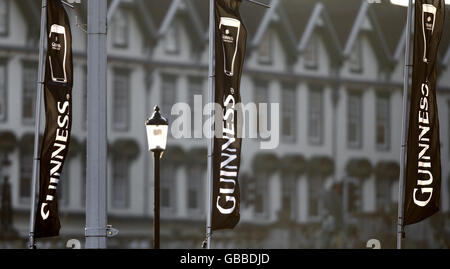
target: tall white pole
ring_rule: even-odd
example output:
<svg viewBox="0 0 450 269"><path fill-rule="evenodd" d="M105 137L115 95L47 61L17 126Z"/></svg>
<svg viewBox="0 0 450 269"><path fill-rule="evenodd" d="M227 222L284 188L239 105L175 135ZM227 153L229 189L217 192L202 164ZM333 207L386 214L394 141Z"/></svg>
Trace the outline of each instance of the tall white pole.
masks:
<svg viewBox="0 0 450 269"><path fill-rule="evenodd" d="M86 244L87 249L106 248L107 226L107 105L107 49L106 45L107 23L107 0L87 1L88 5L88 80L88 120L87 124L88 128L87 146L86 205L86 226L85 230Z"/></svg>
<svg viewBox="0 0 450 269"><path fill-rule="evenodd" d="M208 147L207 176L208 180L207 189L208 187L207 208L207 216L206 239L206 245L207 249L211 249L212 223L212 213L213 191L213 173L212 169L213 159L213 131L209 128ZM215 35L214 4L214 0L210 0L209 29L209 62L208 95L208 99L210 104L214 104L214 57ZM213 116L213 111L210 116Z"/></svg>
<svg viewBox="0 0 450 269"><path fill-rule="evenodd" d="M404 80L403 103L402 133L401 144L400 167L399 191L398 212L397 237L397 249L402 249L402 243L404 231L404 208L405 186L406 153L407 141L407 121L408 97L410 77L410 73L411 65L410 61L411 39L411 22L413 14L413 1L409 0L408 9L406 31L405 65L404 72Z"/></svg>
<svg viewBox="0 0 450 269"><path fill-rule="evenodd" d="M35 224L36 194L36 189L37 181L39 170L39 165L40 161L39 156L39 143L40 121L41 100L44 87L44 74L45 68L44 53L46 41L46 12L47 0L42 0L41 17L40 37L39 50L39 64L38 69L37 90L35 108L35 137L34 141L33 166L31 188L30 199L31 203L30 210L29 238L29 242L28 249L35 249L34 228Z"/></svg>

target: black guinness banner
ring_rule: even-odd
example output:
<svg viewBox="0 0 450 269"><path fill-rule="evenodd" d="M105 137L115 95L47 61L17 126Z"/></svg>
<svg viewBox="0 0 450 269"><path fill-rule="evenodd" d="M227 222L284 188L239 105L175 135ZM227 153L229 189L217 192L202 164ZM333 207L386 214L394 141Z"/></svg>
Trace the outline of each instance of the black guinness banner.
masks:
<svg viewBox="0 0 450 269"><path fill-rule="evenodd" d="M241 2L241 0L215 0L215 49L216 53L215 60L216 65L215 78L215 102L221 106L223 114L220 126L223 136L214 138L213 179L213 193L212 230L227 229L233 229L240 220L240 194L238 177L239 173L242 138L238 134L238 130L242 129L238 125L238 110L235 108L241 103L240 90L240 84L246 49L246 43L247 33L245 27L242 22L239 10Z"/></svg>
<svg viewBox="0 0 450 269"><path fill-rule="evenodd" d="M70 22L60 0L49 0L47 3L47 29L48 47L46 60L45 85L44 95L45 99L45 104L46 126L41 150L40 171L40 188L35 227L35 238L50 237L59 235L60 225L58 213L57 194L57 189L70 142L72 115L72 88L73 82L72 41Z"/></svg>
<svg viewBox="0 0 450 269"><path fill-rule="evenodd" d="M413 67L412 88L407 153L407 161L404 218L404 225L416 223L430 216L439 211L441 175L439 123L436 94L436 61L439 44L442 36L445 13L445 7L444 0L415 0L415 7L414 61Z"/></svg>

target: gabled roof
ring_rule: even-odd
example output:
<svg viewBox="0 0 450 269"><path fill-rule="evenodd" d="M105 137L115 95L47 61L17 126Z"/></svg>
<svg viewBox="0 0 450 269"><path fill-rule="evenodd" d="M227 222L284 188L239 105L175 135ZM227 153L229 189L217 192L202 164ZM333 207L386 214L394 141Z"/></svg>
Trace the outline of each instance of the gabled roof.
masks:
<svg viewBox="0 0 450 269"><path fill-rule="evenodd" d="M191 39L203 46L205 39L205 28L202 24L202 21L199 16L196 9L191 1L181 0L173 0L164 18L161 23L160 27L158 31L159 36L163 36L167 31L176 17L180 16L184 19L190 22L186 28L195 38Z"/></svg>
<svg viewBox="0 0 450 269"><path fill-rule="evenodd" d="M343 53L344 57L349 56L352 51L354 44L362 30L363 24L368 18L373 28L369 36L373 44L377 46L380 49L375 49L375 51L379 57L382 57L386 62L392 62L390 50L375 14L374 9L370 6L373 6L366 1L362 1L361 3L360 9L347 41L345 45Z"/></svg>
<svg viewBox="0 0 450 269"><path fill-rule="evenodd" d="M289 20L287 13L281 0L272 0L270 3L270 8L266 12L257 30L253 39L249 39L250 41L250 48L258 47L262 40L266 32L270 27L274 27L277 31L282 37L286 41L281 43L285 48L288 54L295 55L297 51L296 44L295 36Z"/></svg>
<svg viewBox="0 0 450 269"><path fill-rule="evenodd" d="M120 8L126 8L133 12L138 23L140 29L143 34L144 39L148 41L150 40L152 41L157 38L157 29L152 19L147 12L148 8L148 4L146 0L134 0L133 2L129 2L121 1L119 7ZM111 0L108 2L112 2Z"/></svg>
<svg viewBox="0 0 450 269"><path fill-rule="evenodd" d="M320 33L323 37L325 41L325 46L330 52L330 57L339 62L341 59L342 48L332 22L325 7L322 3L318 2L315 5L311 13L310 18L302 35L298 47L300 53L304 52L308 45L312 36L316 32Z"/></svg>
<svg viewBox="0 0 450 269"><path fill-rule="evenodd" d="M28 27L28 34L32 36L30 37L37 38L38 40L40 33L40 24L41 10L41 6L40 1L28 0L16 0L10 2L13 3L17 4L19 10L21 11L26 22Z"/></svg>

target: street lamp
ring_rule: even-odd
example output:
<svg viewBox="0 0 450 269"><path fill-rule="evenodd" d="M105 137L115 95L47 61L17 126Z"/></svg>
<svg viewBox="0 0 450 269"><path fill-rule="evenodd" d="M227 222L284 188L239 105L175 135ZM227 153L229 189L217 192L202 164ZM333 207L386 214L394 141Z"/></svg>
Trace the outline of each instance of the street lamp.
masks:
<svg viewBox="0 0 450 269"><path fill-rule="evenodd" d="M149 151L152 151L154 155L154 230L153 234L154 238L154 249L159 249L160 247L159 233L160 205L160 159L162 155L166 148L168 132L168 120L161 116L159 107L155 105L153 116L146 121L146 126L147 136Z"/></svg>

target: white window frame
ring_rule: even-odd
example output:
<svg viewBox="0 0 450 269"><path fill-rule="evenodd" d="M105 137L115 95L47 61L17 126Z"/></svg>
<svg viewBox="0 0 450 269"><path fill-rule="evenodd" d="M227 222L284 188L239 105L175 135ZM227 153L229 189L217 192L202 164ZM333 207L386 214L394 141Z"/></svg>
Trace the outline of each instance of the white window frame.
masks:
<svg viewBox="0 0 450 269"><path fill-rule="evenodd" d="M363 125L362 127L363 121L363 92L355 90L348 90L347 114L347 139L348 147L352 149L361 149L363 145ZM350 141L350 135L352 123L356 129L355 132L355 141ZM356 110L353 108L355 104L352 103L352 98L357 98L359 102Z"/></svg>
<svg viewBox="0 0 450 269"><path fill-rule="evenodd" d="M130 170L130 164L129 160L124 157L120 157L114 156L113 161L114 165L112 167L113 171L112 172L112 204L113 208L118 209L126 209L130 207L131 197L131 187L129 174ZM120 197L122 194L124 197ZM119 198L124 198L120 200Z"/></svg>
<svg viewBox="0 0 450 269"><path fill-rule="evenodd" d="M128 46L129 40L130 22L130 18L127 12L124 10L120 9L116 11L113 22L113 36L112 34L114 47L119 48L127 48Z"/></svg>
<svg viewBox="0 0 450 269"><path fill-rule="evenodd" d="M114 69L113 98L113 114L112 123L114 131L120 131L124 132L130 130L131 108L131 71L127 69L116 68ZM123 87L119 87L121 83Z"/></svg>
<svg viewBox="0 0 450 269"><path fill-rule="evenodd" d="M34 125L35 115L36 91L37 87L36 85L36 81L38 77L37 70L37 63L33 62L23 62L22 67L23 67L22 82L23 83L22 88L22 121L24 125ZM31 115L25 115L25 101L29 102ZM26 100L28 98L31 100Z"/></svg>
<svg viewBox="0 0 450 269"><path fill-rule="evenodd" d="M312 34L304 53L304 67L307 69L313 70L317 70L319 66L319 36L316 34Z"/></svg>
<svg viewBox="0 0 450 269"><path fill-rule="evenodd" d="M264 34L261 41L260 45L258 49L258 62L261 64L265 65L269 65L273 63L273 50L274 44L273 46L274 40L272 31L269 28Z"/></svg>
<svg viewBox="0 0 450 269"><path fill-rule="evenodd" d="M390 112L391 113L390 101L391 99L389 93L377 93L376 98L376 124L375 128L376 132L375 136L377 149L382 151L386 151L390 149L391 122L390 118L391 118ZM380 124L384 125L384 143L379 143L378 139L379 129ZM380 103L382 102L387 102L384 104Z"/></svg>
<svg viewBox="0 0 450 269"><path fill-rule="evenodd" d="M350 72L355 73L362 73L363 71L364 61L363 56L363 44L362 37L358 37L355 41L352 51L350 53L348 61L349 65Z"/></svg>
<svg viewBox="0 0 450 269"><path fill-rule="evenodd" d="M3 60L0 59L0 123L5 122L8 120L8 77L7 62ZM2 78L3 75L3 80Z"/></svg>
<svg viewBox="0 0 450 269"><path fill-rule="evenodd" d="M308 120L308 140L311 145L323 145L324 139L324 108L325 110L324 103L324 91L323 87L318 86L314 85L309 85Z"/></svg>

